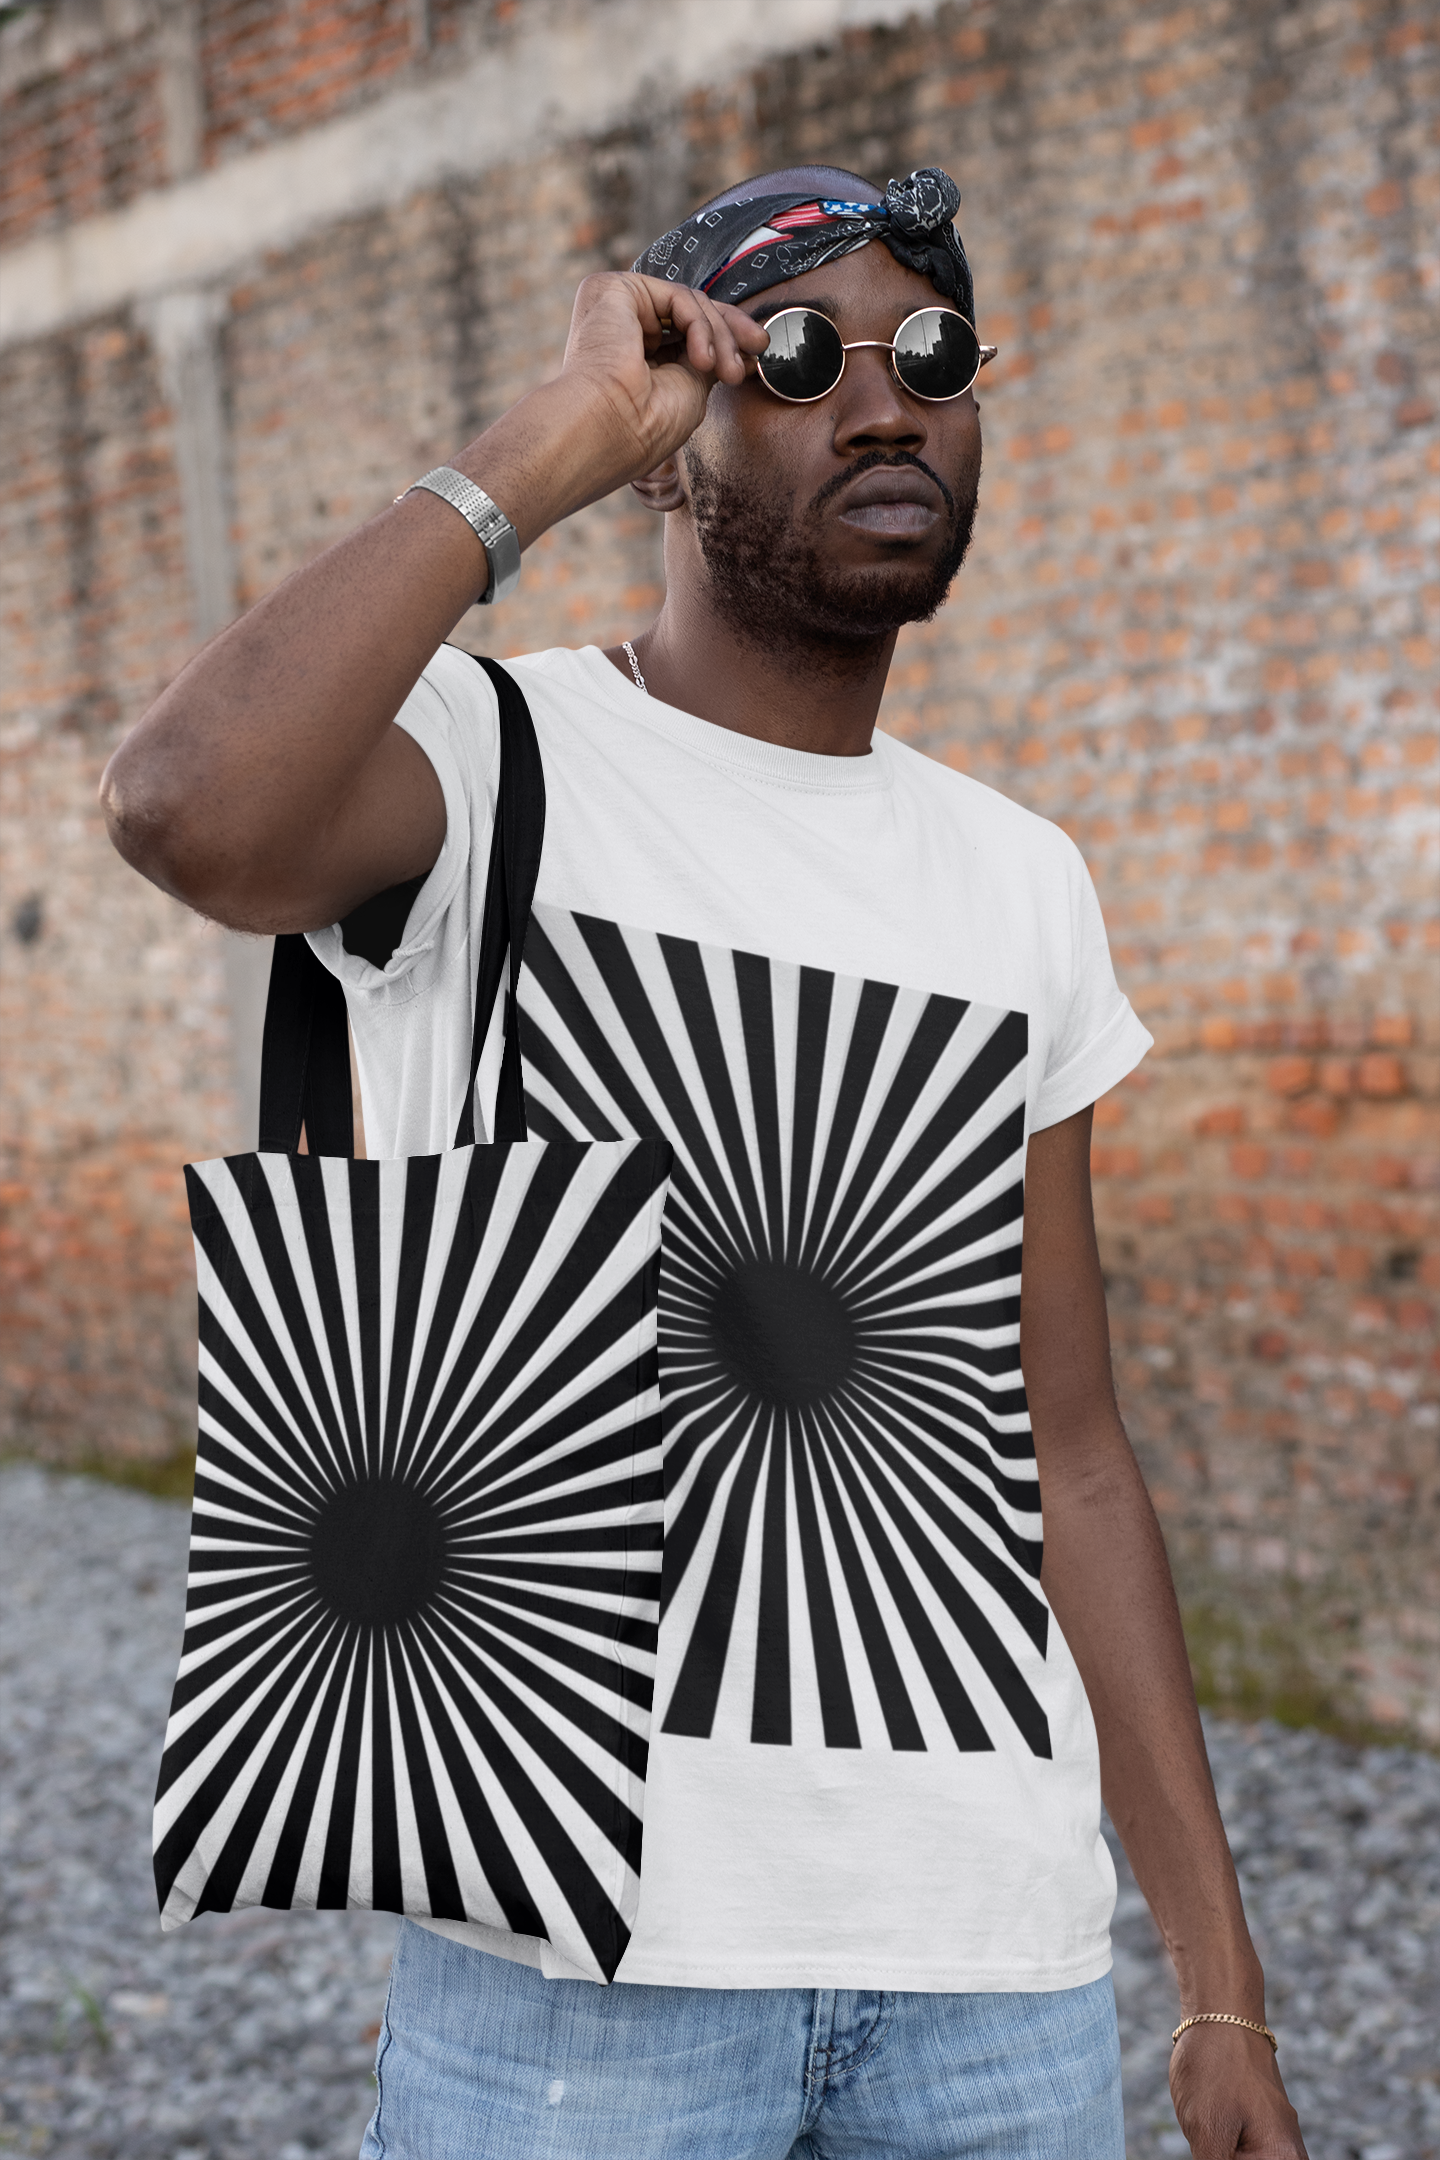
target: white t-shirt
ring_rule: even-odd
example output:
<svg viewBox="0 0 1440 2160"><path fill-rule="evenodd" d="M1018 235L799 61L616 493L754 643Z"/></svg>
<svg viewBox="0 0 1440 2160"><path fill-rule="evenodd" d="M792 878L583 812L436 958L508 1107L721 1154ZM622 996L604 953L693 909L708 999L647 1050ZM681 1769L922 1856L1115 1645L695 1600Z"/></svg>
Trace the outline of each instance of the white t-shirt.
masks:
<svg viewBox="0 0 1440 2160"><path fill-rule="evenodd" d="M539 734L547 792L544 846L519 998L531 1138L664 1134L676 1148L661 1291L668 1603L660 1629L637 1918L618 1981L705 1986L1039 1991L1081 1985L1107 1971L1114 1876L1101 1835L1096 1734L1080 1678L1039 1587L1039 1490L1017 1355L1024 1135L1063 1120L1119 1082L1151 1043L1116 984L1096 896L1078 851L1057 827L877 732L868 757L829 758L750 739L650 699L589 647L512 661ZM311 940L347 989L371 1154L422 1155L451 1147L465 1083L498 766L494 692L472 658L442 647L398 716L439 775L448 812L445 845L384 971L344 951L338 927ZM550 1946L483 1925L437 1922L444 1933L569 1976ZM500 1054L493 1029L479 1080L477 1134L486 1131Z"/></svg>

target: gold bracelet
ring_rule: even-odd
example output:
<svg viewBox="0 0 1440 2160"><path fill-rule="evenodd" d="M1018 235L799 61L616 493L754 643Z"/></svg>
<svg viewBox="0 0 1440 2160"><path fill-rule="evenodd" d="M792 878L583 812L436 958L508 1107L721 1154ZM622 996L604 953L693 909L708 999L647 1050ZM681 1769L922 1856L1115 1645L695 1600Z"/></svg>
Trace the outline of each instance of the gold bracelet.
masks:
<svg viewBox="0 0 1440 2160"><path fill-rule="evenodd" d="M1268 2026L1230 2013L1198 2013L1183 2020L1172 2033L1172 2047L1187 2029L1202 2023L1222 2023L1237 2026L1264 2036L1268 2041L1274 2053L1278 2054L1278 2042L1274 2034Z"/></svg>

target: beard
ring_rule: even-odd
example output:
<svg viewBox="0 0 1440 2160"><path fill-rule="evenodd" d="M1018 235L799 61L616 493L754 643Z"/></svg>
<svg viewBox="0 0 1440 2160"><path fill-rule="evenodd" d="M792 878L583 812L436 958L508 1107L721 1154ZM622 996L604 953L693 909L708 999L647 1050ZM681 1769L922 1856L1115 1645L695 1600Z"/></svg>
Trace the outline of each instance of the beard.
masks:
<svg viewBox="0 0 1440 2160"><path fill-rule="evenodd" d="M761 651L793 653L799 648L826 672L845 672L871 661L874 644L906 623L930 620L945 600L971 543L978 499L978 466L955 495L932 469L910 452L873 450L827 482L798 517L793 492L787 497L715 472L692 437L684 452L697 540L714 600L738 637ZM826 562L819 549L820 517L827 503L856 477L877 467L917 466L940 488L946 506L947 526L941 554L922 561L903 557L862 570Z"/></svg>

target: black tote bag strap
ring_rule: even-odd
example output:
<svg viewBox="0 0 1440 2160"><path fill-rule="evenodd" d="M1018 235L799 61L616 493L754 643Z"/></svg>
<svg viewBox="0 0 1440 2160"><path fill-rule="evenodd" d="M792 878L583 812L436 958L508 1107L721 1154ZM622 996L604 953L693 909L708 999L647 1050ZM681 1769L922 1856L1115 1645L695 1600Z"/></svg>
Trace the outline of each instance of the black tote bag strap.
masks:
<svg viewBox="0 0 1440 2160"><path fill-rule="evenodd" d="M545 815L543 766L529 708L516 682L499 663L473 656L491 678L498 698L500 749L499 797L488 869L468 1079L454 1146L474 1144L474 1091L491 1012L504 985L504 1045L493 1138L527 1140L516 992L542 847ZM294 1153L304 1126L310 1153L354 1156L354 1135L347 1018L343 989L300 933L275 938L262 1048L259 1146L262 1152Z"/></svg>
<svg viewBox="0 0 1440 2160"><path fill-rule="evenodd" d="M454 1142L456 1148L474 1144L474 1094L479 1065L495 999L504 987L504 1045L492 1137L498 1141L527 1141L516 991L541 856L545 818L545 786L539 747L528 705L512 676L496 661L472 655L490 678L497 694L500 748L499 799L490 855L477 976L475 1013L468 1081Z"/></svg>
<svg viewBox="0 0 1440 2160"><path fill-rule="evenodd" d="M303 934L282 934L275 937L262 1045L259 1130L260 1152L296 1153L303 1123L310 1153L354 1156L354 1123L346 1007L341 983L317 958Z"/></svg>

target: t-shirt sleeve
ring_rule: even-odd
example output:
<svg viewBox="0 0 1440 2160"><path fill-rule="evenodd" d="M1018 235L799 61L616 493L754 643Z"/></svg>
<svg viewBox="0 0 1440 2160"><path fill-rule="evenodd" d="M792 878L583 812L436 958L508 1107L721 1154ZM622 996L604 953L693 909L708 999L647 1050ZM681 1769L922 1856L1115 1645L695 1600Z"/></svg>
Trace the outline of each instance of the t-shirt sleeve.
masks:
<svg viewBox="0 0 1440 2160"><path fill-rule="evenodd" d="M345 949L339 924L311 934L312 947L350 993L409 998L429 990L469 948L471 928L482 906L498 778L498 719L494 692L488 677L470 656L447 644L434 655L398 713L395 721L422 749L441 783L446 813L445 835L439 857L412 903L401 939L383 970Z"/></svg>
<svg viewBox="0 0 1440 2160"><path fill-rule="evenodd" d="M1051 1038L1045 1073L1030 1121L1030 1131L1043 1130L1085 1108L1123 1079L1152 1047L1153 1041L1117 984L1102 915L1091 878L1077 850L1070 850L1071 981L1069 998Z"/></svg>

